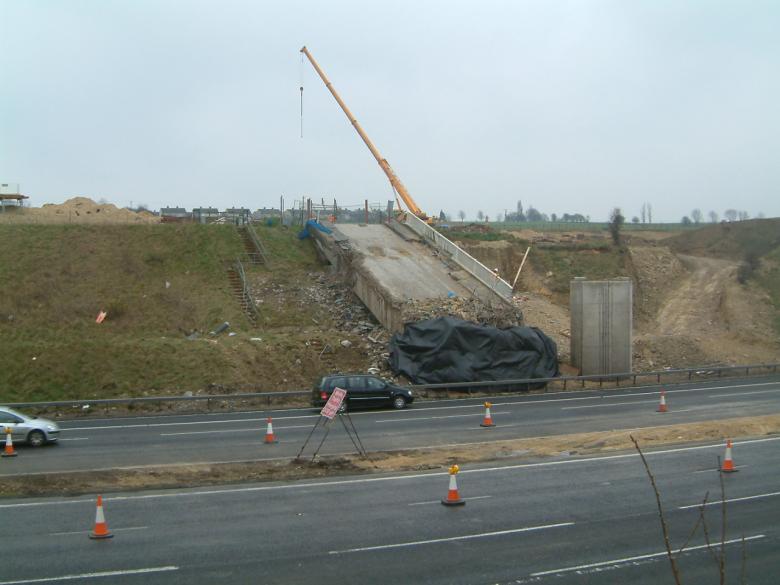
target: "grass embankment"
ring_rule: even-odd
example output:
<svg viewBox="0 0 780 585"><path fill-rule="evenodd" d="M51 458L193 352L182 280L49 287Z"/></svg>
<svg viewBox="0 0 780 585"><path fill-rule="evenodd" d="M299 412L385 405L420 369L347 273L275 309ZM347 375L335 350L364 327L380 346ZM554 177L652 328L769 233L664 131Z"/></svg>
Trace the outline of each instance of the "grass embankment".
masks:
<svg viewBox="0 0 780 585"><path fill-rule="evenodd" d="M565 246L549 246L537 245L533 250L532 266L539 276L546 278L545 283L551 292L560 297L561 302L567 303L571 280L576 277L583 277L593 280L604 280L630 275L630 270L627 264L626 251L622 248L606 243L583 244L573 243Z"/></svg>
<svg viewBox="0 0 780 585"><path fill-rule="evenodd" d="M169 394L187 390L199 391L213 384L229 386L254 382L269 366L268 362L278 362L273 351L261 353L249 338L259 333L241 311L230 290L225 265L243 252L242 242L233 226L173 225L0 225L0 337L3 346L0 355L0 402ZM275 262L269 270L292 272L294 267L313 267L316 263L310 243L297 241L294 233L276 227L261 231ZM208 332L225 320L238 335L208 339ZM109 312L106 321L99 325L94 322L100 309ZM185 337L192 332L201 332L202 338L192 341Z"/></svg>

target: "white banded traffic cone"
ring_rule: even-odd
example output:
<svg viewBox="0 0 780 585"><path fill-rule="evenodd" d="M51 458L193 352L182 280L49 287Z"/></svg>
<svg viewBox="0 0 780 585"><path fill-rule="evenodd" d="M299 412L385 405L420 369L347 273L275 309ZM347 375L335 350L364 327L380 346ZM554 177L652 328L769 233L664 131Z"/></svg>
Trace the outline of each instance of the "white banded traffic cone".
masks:
<svg viewBox="0 0 780 585"><path fill-rule="evenodd" d="M485 402L484 405L485 409L485 413L483 421L479 426L486 427L491 427L495 426L492 419L490 409L492 405L490 402Z"/></svg>
<svg viewBox="0 0 780 585"><path fill-rule="evenodd" d="M739 471L739 470L735 468L732 457L732 441L728 439L723 463L720 469L721 472L731 473Z"/></svg>
<svg viewBox="0 0 780 585"><path fill-rule="evenodd" d="M660 401L657 411L658 412L667 412L667 406L665 396L665 390L661 390Z"/></svg>
<svg viewBox="0 0 780 585"><path fill-rule="evenodd" d="M107 524L105 520L102 503L102 496L98 495L97 500L95 525L94 530L89 534L89 538L97 540L113 538L113 534L109 532Z"/></svg>
<svg viewBox="0 0 780 585"><path fill-rule="evenodd" d="M460 506L465 505L466 502L460 498L456 478L459 469L458 465L452 465L449 469L449 490L446 498L441 500L441 504L448 506Z"/></svg>
<svg viewBox="0 0 780 585"><path fill-rule="evenodd" d="M268 416L267 421L267 428L264 442L267 444L271 444L279 442L275 437L272 422L272 418Z"/></svg>
<svg viewBox="0 0 780 585"><path fill-rule="evenodd" d="M5 446L1 457L16 457L17 455L13 447L12 436L12 430L9 426L5 428L6 437Z"/></svg>

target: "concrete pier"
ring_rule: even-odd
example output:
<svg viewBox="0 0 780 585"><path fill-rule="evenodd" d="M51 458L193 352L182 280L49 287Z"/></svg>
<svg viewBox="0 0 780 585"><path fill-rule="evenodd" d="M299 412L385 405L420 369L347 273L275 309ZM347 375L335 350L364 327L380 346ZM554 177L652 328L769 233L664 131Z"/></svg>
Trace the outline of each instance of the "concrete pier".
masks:
<svg viewBox="0 0 780 585"><path fill-rule="evenodd" d="M581 375L593 375L632 372L632 299L633 289L631 279L623 278L604 281L589 281L584 278L576 278L571 281L570 292L571 324L571 364L579 369Z"/></svg>

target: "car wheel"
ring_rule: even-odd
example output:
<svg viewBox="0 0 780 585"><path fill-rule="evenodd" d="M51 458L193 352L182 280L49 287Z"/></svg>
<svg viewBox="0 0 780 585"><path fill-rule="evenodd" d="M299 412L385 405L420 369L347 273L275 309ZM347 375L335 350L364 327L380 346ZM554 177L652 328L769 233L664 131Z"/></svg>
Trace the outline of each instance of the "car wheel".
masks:
<svg viewBox="0 0 780 585"><path fill-rule="evenodd" d="M345 402L342 402L337 411L339 414L343 414L347 412L347 406Z"/></svg>
<svg viewBox="0 0 780 585"><path fill-rule="evenodd" d="M404 397L399 395L394 397L393 398L392 404L395 409L403 409L405 408L407 403L405 398Z"/></svg>
<svg viewBox="0 0 780 585"><path fill-rule="evenodd" d="M27 439L27 443L34 447L39 447L45 444L46 440L45 434L39 430L33 430L28 434Z"/></svg>

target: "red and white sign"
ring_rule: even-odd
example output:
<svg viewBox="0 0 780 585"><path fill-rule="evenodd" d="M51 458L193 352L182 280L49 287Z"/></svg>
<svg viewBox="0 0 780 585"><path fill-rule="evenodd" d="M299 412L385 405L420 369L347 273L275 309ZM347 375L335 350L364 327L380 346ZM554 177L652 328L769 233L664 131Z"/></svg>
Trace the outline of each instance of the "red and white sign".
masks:
<svg viewBox="0 0 780 585"><path fill-rule="evenodd" d="M338 412L347 393L346 390L336 387L333 391L324 407L323 408L320 414L332 420Z"/></svg>

